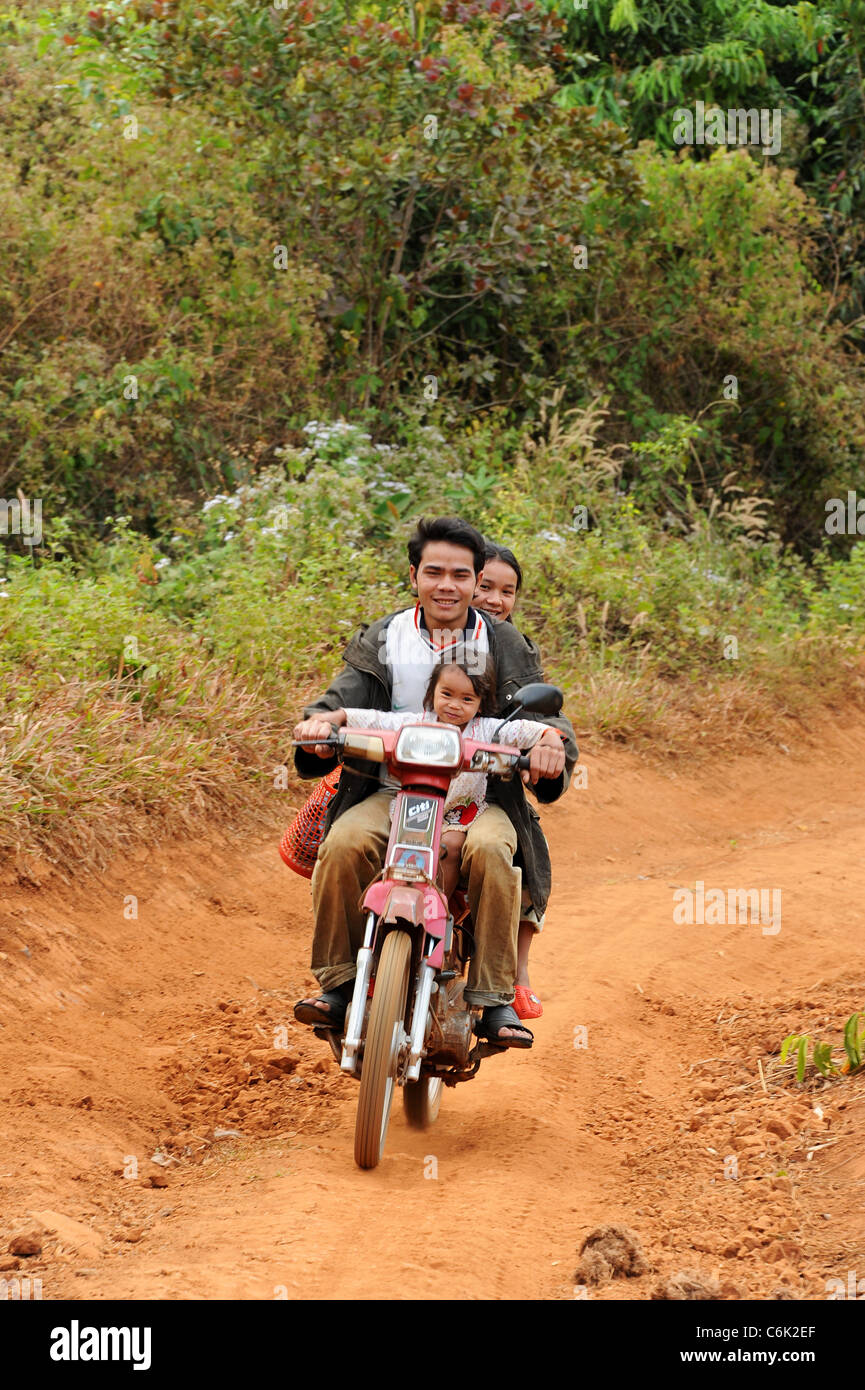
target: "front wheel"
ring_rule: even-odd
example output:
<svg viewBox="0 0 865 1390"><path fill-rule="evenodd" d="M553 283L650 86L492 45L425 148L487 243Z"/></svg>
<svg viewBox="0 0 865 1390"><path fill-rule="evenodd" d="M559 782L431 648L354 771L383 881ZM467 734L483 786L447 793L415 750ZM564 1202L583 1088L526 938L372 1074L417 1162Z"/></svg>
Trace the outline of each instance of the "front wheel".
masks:
<svg viewBox="0 0 865 1390"><path fill-rule="evenodd" d="M369 1169L378 1165L383 1151L395 1083L400 1041L404 1026L411 958L411 939L405 931L394 930L385 938L377 971L364 1048L355 1132L355 1160L359 1167Z"/></svg>
<svg viewBox="0 0 865 1390"><path fill-rule="evenodd" d="M438 1116L443 1090L443 1081L438 1077L422 1077L416 1082L407 1082L403 1089L404 1112L409 1126L416 1129L426 1129L434 1123Z"/></svg>

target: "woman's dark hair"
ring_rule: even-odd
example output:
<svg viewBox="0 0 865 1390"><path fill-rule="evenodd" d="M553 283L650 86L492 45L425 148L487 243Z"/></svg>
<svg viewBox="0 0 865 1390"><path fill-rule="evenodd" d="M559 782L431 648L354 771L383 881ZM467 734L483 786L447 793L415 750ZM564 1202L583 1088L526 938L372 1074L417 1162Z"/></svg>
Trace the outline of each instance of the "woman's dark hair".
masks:
<svg viewBox="0 0 865 1390"><path fill-rule="evenodd" d="M489 653L481 651L474 643L458 643L442 656L441 660L433 669L424 698L424 710L433 709L434 694L443 673L456 667L466 675L480 701L479 715L493 717L497 714L496 691L496 677L494 663Z"/></svg>
<svg viewBox="0 0 865 1390"><path fill-rule="evenodd" d="M521 567L513 552L508 548L486 540L485 544L484 559L485 563L490 561L497 560L505 564L514 570L517 578L516 589L518 593L523 586L523 576Z"/></svg>
<svg viewBox="0 0 865 1390"><path fill-rule="evenodd" d="M477 577L483 567L485 550L484 539L479 531L463 519L456 517L441 517L430 520L419 518L416 530L409 540L407 549L410 564L416 568L420 565L424 548L430 542L445 542L468 549L473 555L474 572Z"/></svg>

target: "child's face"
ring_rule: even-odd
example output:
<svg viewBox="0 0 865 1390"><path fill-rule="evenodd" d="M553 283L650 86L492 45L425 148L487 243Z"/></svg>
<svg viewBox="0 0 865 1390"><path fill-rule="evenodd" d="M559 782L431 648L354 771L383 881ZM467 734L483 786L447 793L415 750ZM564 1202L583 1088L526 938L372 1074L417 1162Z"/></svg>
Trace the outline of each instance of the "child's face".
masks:
<svg viewBox="0 0 865 1390"><path fill-rule="evenodd" d="M448 666L440 677L434 691L433 702L433 709L439 721L462 728L477 714L481 703L467 675L455 665Z"/></svg>

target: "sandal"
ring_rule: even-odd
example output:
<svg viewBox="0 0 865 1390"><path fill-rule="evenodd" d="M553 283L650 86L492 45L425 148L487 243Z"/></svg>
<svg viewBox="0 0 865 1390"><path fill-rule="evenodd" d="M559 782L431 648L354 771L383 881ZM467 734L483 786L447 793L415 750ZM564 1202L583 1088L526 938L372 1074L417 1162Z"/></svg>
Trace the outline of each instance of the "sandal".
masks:
<svg viewBox="0 0 865 1390"><path fill-rule="evenodd" d="M530 1030L522 1025L511 1004L486 1007L483 1011L482 1019L475 1027L476 1034L498 1046L509 1048L530 1049L533 1044L533 1035ZM510 1028L518 1031L524 1036L505 1038L499 1036L503 1028Z"/></svg>
<svg viewBox="0 0 865 1390"><path fill-rule="evenodd" d="M355 983L351 981L346 985L350 992L347 997L342 991L346 986L340 986L314 999L301 1000L294 1007L294 1017L301 1023L332 1029L341 1033L344 1027L346 1015Z"/></svg>
<svg viewBox="0 0 865 1390"><path fill-rule="evenodd" d="M543 1006L537 995L527 986L516 985L515 990L514 1010L520 1019L531 1019L540 1018L543 1014Z"/></svg>

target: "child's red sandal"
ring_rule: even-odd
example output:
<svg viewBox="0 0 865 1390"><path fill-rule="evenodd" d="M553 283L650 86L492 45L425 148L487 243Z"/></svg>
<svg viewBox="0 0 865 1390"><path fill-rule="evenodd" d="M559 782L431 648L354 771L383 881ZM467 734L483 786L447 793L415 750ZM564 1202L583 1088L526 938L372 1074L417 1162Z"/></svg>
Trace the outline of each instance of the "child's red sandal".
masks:
<svg viewBox="0 0 865 1390"><path fill-rule="evenodd" d="M514 1009L519 1019L533 1019L540 1018L543 1014L543 1007L540 1000L529 987L518 985L515 989Z"/></svg>

